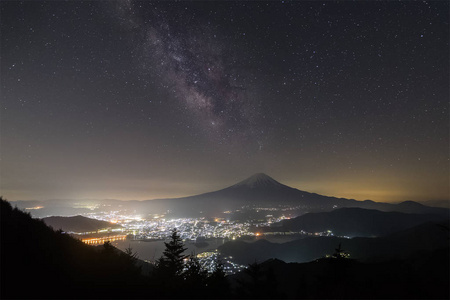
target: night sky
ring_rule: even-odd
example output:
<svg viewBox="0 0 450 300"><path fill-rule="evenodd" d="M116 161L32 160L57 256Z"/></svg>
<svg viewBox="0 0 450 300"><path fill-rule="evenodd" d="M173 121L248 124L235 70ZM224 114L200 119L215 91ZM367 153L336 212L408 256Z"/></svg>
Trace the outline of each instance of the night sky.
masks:
<svg viewBox="0 0 450 300"><path fill-rule="evenodd" d="M138 200L191 195L223 188L258 172L263 172L283 183L306 191L341 197L391 202L407 200L449 200L449 3L445 1L328 2L290 1L265 2L199 1L160 2L68 1L1 1L1 193L7 200L104 198Z"/></svg>

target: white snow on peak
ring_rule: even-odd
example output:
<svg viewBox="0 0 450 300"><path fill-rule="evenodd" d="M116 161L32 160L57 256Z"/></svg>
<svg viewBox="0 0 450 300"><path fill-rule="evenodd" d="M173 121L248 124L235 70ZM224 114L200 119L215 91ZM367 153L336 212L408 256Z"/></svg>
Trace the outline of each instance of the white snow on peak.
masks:
<svg viewBox="0 0 450 300"><path fill-rule="evenodd" d="M282 186L282 184L281 184L269 176L263 173L258 173L234 185L236 187L240 187L244 186L252 188L259 187L278 186Z"/></svg>

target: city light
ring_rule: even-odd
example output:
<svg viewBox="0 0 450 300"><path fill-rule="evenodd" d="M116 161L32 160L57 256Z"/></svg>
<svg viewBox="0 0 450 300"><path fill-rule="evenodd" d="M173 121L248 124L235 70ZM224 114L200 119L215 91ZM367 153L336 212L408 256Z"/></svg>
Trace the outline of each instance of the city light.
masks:
<svg viewBox="0 0 450 300"><path fill-rule="evenodd" d="M102 237L94 238L82 239L81 241L87 244L91 245L95 245L102 244L106 242L112 242L122 240L126 240L126 235L115 235L117 236Z"/></svg>

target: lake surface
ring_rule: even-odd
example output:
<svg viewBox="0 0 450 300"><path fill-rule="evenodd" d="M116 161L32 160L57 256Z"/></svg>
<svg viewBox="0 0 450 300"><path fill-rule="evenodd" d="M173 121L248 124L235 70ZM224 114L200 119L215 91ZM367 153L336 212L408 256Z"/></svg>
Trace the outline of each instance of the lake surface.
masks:
<svg viewBox="0 0 450 300"><path fill-rule="evenodd" d="M123 251L129 247L132 247L133 252L137 252L138 258L144 260L154 261L161 257L165 248L164 241L160 240L149 241L129 240L119 241L112 242L113 245ZM207 251L213 251L229 240L226 239L211 239L201 244L195 244L191 242L186 242L184 246L188 249L184 253L188 255L192 253L198 254ZM253 242L257 240L265 239L273 243L283 243L295 240L300 238L303 236L293 235L279 235L277 236L251 237L243 241L248 242Z"/></svg>
<svg viewBox="0 0 450 300"><path fill-rule="evenodd" d="M145 260L154 261L161 257L165 248L164 241L160 240L150 241L124 240L126 241L119 241L111 242L114 246L123 251L129 247L132 247L133 252L137 252L138 259ZM225 243L226 239L212 239L205 242L207 243L202 243L200 247L193 243L189 242L185 243L186 250L184 254L189 254L193 253L198 254L202 252L209 251L213 251L221 245Z"/></svg>

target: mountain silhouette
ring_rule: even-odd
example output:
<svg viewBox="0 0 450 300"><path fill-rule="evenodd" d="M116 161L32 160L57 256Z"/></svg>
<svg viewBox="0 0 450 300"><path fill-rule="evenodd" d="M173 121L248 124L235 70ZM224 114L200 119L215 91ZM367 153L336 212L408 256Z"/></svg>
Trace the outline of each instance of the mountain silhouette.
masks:
<svg viewBox="0 0 450 300"><path fill-rule="evenodd" d="M397 232L381 237L374 238L360 237L350 239L335 237L308 237L284 243L273 243L266 240L258 240L254 242L245 242L241 240L233 241L228 242L218 248L221 253L226 256L232 256L235 261L242 264L247 264L256 261L261 262L271 258L276 258L288 262L306 262L323 257L338 245L342 243L342 247L350 253L352 258L365 261L385 261L396 258L406 258L418 251L432 251L448 247L449 234L448 229L444 230L442 226L448 226L449 220L440 222L428 222Z"/></svg>
<svg viewBox="0 0 450 300"><path fill-rule="evenodd" d="M54 231L40 220L34 219L29 215L12 206L0 197L1 276L0 299L58 299L71 298L75 299L88 298L144 298L147 294L147 278L142 275L142 271L133 258L110 245L97 247L89 246L76 239L59 231ZM134 294L130 294L131 286L133 287ZM139 264L145 264L141 260Z"/></svg>
<svg viewBox="0 0 450 300"><path fill-rule="evenodd" d="M60 229L67 232L76 232L80 233L85 232L91 232L109 228L121 228L122 226L108 222L89 218L78 215L78 216L69 217L65 217L55 216L43 218L42 221L47 225L51 227L56 230Z"/></svg>
<svg viewBox="0 0 450 300"><path fill-rule="evenodd" d="M440 221L444 218L440 215L430 214L420 214L393 212L387 212L358 208L341 208L330 212L314 213L309 213L293 219L285 220L272 225L280 231L292 231L297 232L303 230L307 232L321 232L330 230L336 235L353 237L360 236L380 236L389 234L419 225L429 221Z"/></svg>
<svg viewBox="0 0 450 300"><path fill-rule="evenodd" d="M316 194L290 187L279 182L264 173L253 174L248 178L228 187L219 190L186 197L137 201L103 200L86 200L91 205L97 204L96 210L100 211L102 206L107 206L111 209L120 210L126 209L144 214L153 213L161 213L179 217L192 216L217 217L227 211L245 210L250 208L267 207L272 208L291 207L293 213L300 215L311 212L325 212L344 207L355 207L385 211L395 211L408 213L449 215L449 209L440 207L430 207L412 201L408 201L396 204L376 202L369 200L360 201L352 199L340 198ZM35 201L31 202L23 201L14 202L19 208L24 209L31 206L44 206L38 210L30 210L34 217L38 217L54 215L73 215L92 211L83 211L87 208L73 208L73 203L82 201L68 200L52 200L48 201ZM249 216L241 216L245 218Z"/></svg>
<svg viewBox="0 0 450 300"><path fill-rule="evenodd" d="M178 214L194 214L201 210L204 215L214 216L221 213L227 211L258 206L265 206L270 207L284 205L293 205L300 206L305 210L331 202L334 198L306 192L281 184L266 174L258 173L238 183L226 188L220 190L187 197L168 199L149 200L142 203L142 208L169 210L173 213Z"/></svg>
<svg viewBox="0 0 450 300"><path fill-rule="evenodd" d="M231 189L239 189L246 188L255 189L259 188L264 189L278 189L289 188L289 187L278 182L271 177L263 173L257 173L246 179L228 188Z"/></svg>
<svg viewBox="0 0 450 300"><path fill-rule="evenodd" d="M300 299L449 299L449 250L448 246L440 249L416 252L408 258L391 260L382 262L362 262L351 259L338 259L326 258L304 263L287 263L277 259L269 259L257 265L252 260L251 271L247 270L228 277L232 285L240 291L240 298L253 298L266 299L277 292L284 295L275 298Z"/></svg>
<svg viewBox="0 0 450 300"><path fill-rule="evenodd" d="M309 212L317 212L330 211L337 208L350 207L356 207L368 209L374 209L382 211L395 211L411 213L420 213L437 214L445 216L449 215L449 209L430 207L411 201L395 204L376 202L370 200L360 201L349 199L326 196L300 190L280 183L271 177L263 173L257 173L242 181L229 187L220 190L187 197L167 199L149 200L139 203L140 209L149 210L170 211L175 214L195 214L199 211L202 211L203 215L216 216L221 212L252 207L276 207L287 206L294 207L300 215Z"/></svg>

